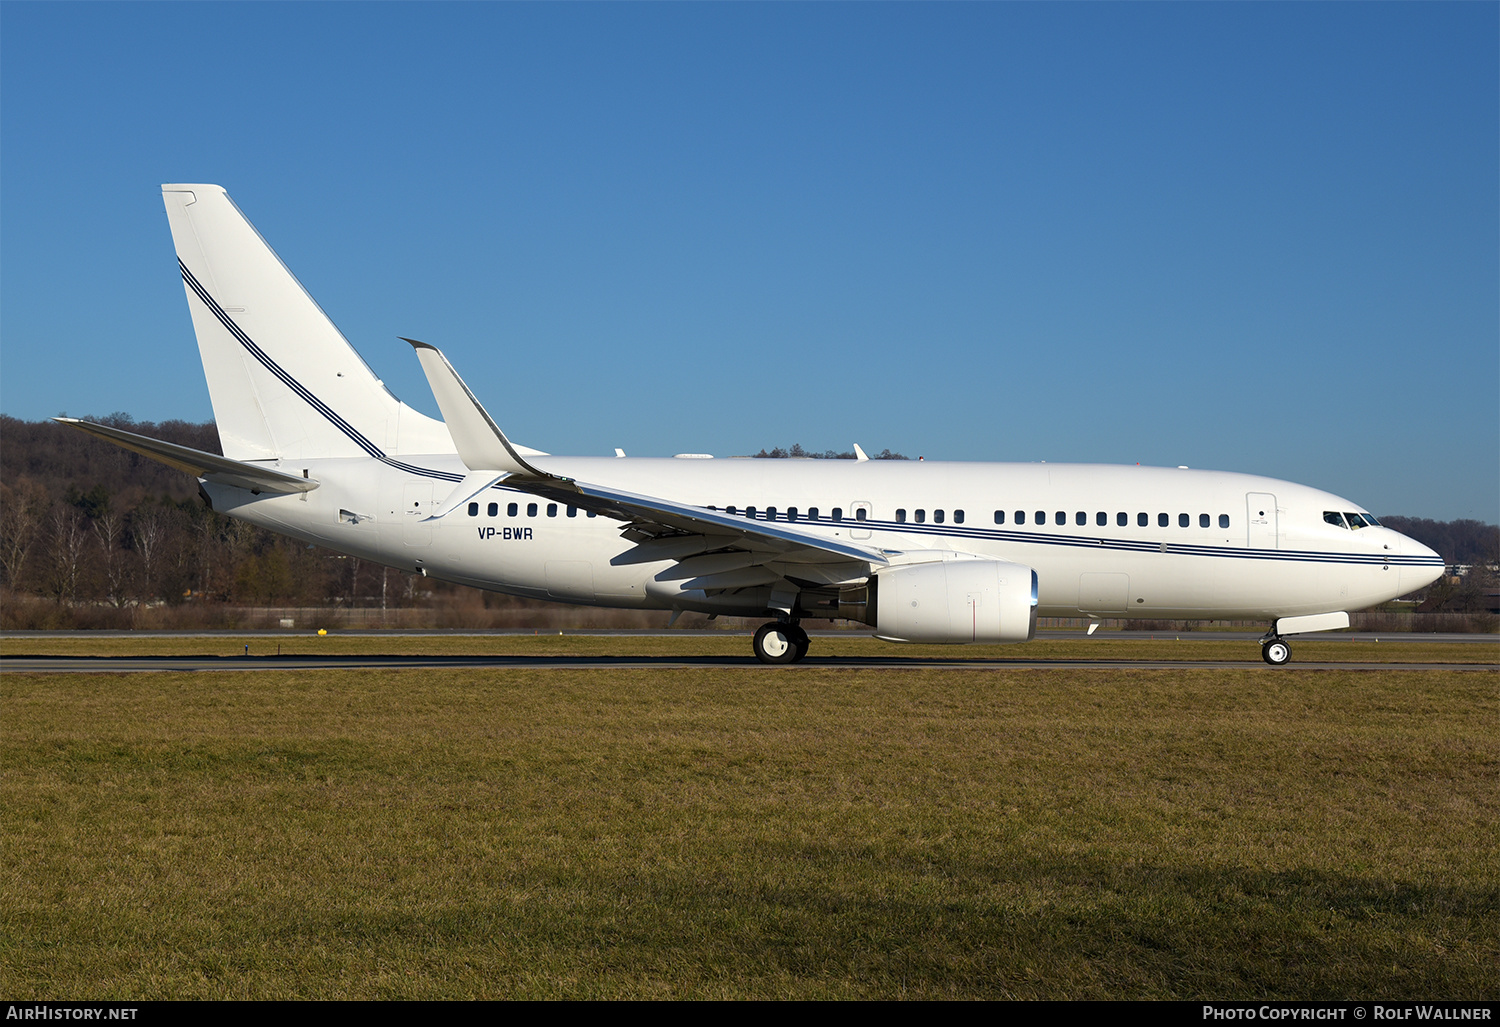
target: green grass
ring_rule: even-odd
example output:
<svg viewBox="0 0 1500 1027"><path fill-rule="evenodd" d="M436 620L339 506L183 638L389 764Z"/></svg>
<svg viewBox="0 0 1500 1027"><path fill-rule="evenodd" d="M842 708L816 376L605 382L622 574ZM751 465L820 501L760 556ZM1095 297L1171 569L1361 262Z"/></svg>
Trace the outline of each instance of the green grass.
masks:
<svg viewBox="0 0 1500 1027"><path fill-rule="evenodd" d="M1201 670L746 670L510 671L0 676L0 992L19 998L993 997L1496 998L1500 954L1495 677L1486 673Z"/></svg>
<svg viewBox="0 0 1500 1027"><path fill-rule="evenodd" d="M0 656L34 655L129 656L243 655L248 643L250 655L486 655L591 656L751 656L749 634L693 634L645 636L601 636L580 634L379 636L350 632L322 636L289 632L285 635L180 637L108 635L93 638L32 636L0 639ZM817 636L812 641L811 657L895 657L991 660L1259 661L1259 646L1252 640L1224 640L1208 635L1166 633L1154 637L1101 635L1090 639L1050 639L1044 636L1023 645L991 646L897 645L866 636ZM1345 662L1500 664L1500 639L1495 644L1293 639L1294 662Z"/></svg>

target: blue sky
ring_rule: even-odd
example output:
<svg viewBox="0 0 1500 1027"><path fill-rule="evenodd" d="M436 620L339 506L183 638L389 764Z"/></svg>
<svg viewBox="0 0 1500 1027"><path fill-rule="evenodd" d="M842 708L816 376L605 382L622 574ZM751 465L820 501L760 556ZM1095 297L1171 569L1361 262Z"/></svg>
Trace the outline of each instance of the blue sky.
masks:
<svg viewBox="0 0 1500 1027"><path fill-rule="evenodd" d="M1134 462L1252 471L1321 486L1382 514L1500 518L1500 7L1494 4L63 4L0 4L0 412L24 418L128 412L141 420L212 417L157 187L165 181L224 185L372 366L404 400L437 414L405 334L442 347L513 439L557 453L733 454L779 445L896 450L933 459Z"/></svg>

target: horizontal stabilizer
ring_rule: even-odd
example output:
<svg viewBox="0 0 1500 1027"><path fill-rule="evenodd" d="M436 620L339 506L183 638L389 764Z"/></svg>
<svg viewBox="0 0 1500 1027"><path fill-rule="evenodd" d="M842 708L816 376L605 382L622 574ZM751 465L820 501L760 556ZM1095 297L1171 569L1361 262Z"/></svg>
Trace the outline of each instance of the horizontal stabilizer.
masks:
<svg viewBox="0 0 1500 1027"><path fill-rule="evenodd" d="M317 480L294 475L256 464L236 460L74 418L56 417L54 421L73 427L164 464L214 483L242 488L255 492L286 494L310 492L320 486Z"/></svg>

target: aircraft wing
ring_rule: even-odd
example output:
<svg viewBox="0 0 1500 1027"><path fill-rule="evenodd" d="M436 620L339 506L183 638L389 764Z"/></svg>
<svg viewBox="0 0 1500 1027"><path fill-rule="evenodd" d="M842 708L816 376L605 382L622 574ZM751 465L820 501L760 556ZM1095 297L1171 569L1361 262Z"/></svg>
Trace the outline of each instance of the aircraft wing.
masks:
<svg viewBox="0 0 1500 1027"><path fill-rule="evenodd" d="M444 516L496 482L499 473L505 486L626 522L622 535L640 545L640 551L624 554L618 563L682 558L722 550L736 550L758 554L756 564L771 560L807 565L830 565L814 576L835 579L869 573L870 567L890 562L880 549L822 535L799 526L757 520L578 481L539 469L519 454L438 348L405 338L414 347L460 455L471 472L434 516Z"/></svg>
<svg viewBox="0 0 1500 1027"><path fill-rule="evenodd" d="M538 478L513 475L502 480L506 486L627 522L621 534L639 543L677 539L686 536L703 536L720 544L754 551L789 555L799 550L827 558L879 565L889 562L884 552L875 547L827 537L795 525L756 520L655 497L645 496L549 475Z"/></svg>
<svg viewBox="0 0 1500 1027"><path fill-rule="evenodd" d="M257 464L232 459L75 418L55 417L54 421L73 427L164 464L208 481L260 492L283 494L309 492L319 487L319 481L290 474Z"/></svg>

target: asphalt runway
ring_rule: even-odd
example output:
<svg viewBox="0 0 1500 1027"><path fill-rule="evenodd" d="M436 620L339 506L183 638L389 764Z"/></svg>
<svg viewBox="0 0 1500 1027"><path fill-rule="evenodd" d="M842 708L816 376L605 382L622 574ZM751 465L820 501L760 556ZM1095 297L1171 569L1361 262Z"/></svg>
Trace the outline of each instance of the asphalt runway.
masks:
<svg viewBox="0 0 1500 1027"><path fill-rule="evenodd" d="M0 639L133 637L138 638L300 638L313 636L311 631L286 629L236 630L146 631L124 629L116 630L59 631L45 630L0 632ZM1039 630L1037 640L1074 640L1088 638L1099 640L1146 640L1184 637L1198 641L1258 641L1264 632L1248 631L1099 631L1091 636L1083 629ZM1500 635L1462 633L1373 632L1326 632L1289 636L1293 641L1404 642L1500 645ZM330 630L329 635L364 638L399 637L495 637L551 635L555 632L532 629L342 629ZM554 633L583 637L744 637L748 641L751 632L710 628L692 629L565 629ZM810 638L840 638L875 637L871 630L808 630Z"/></svg>
<svg viewBox="0 0 1500 1027"><path fill-rule="evenodd" d="M16 655L0 659L0 673L96 673L369 670L544 669L593 670L719 668L762 668L766 670L829 669L1151 669L1195 668L1257 670L1268 673L1301 670L1437 670L1500 671L1500 661L1484 664L1298 661L1274 668L1253 657L1254 647L1247 647L1246 660L1205 660L1037 659L1022 655L984 658L963 655L961 646L953 657L907 656L894 644L889 655L850 657L819 657L815 652L796 665L763 666L750 655L669 656L384 655L76 656ZM105 632L37 632L3 632L3 638L19 641L29 638L99 638L105 636L180 638L290 639L308 637L308 633L283 631ZM1438 645L1488 644L1500 659L1500 637L1478 634L1368 633L1330 633L1298 636L1293 640L1414 642ZM1253 632L1113 632L1092 636L1110 641L1172 639L1255 642L1260 636ZM336 632L341 636L365 639L435 636L513 636L538 634L531 630L418 630ZM714 629L669 631L641 630L567 631L567 635L666 637L690 635L721 637L739 634ZM1084 639L1086 631L1046 631L1040 639ZM867 637L869 632L810 632L811 637Z"/></svg>
<svg viewBox="0 0 1500 1027"><path fill-rule="evenodd" d="M794 665L765 666L750 656L645 657L575 656L412 656L383 655L355 656L237 656L118 657L20 656L0 659L0 671L15 673L100 673L264 671L525 669L529 670L748 669L795 672L800 669L970 670L1035 669L1232 669L1278 673L1302 670L1357 670L1361 671L1436 670L1498 672L1500 664L1301 662L1273 668L1261 661L1157 661L1000 658L868 657L809 657Z"/></svg>

